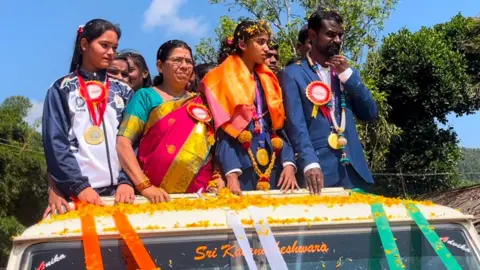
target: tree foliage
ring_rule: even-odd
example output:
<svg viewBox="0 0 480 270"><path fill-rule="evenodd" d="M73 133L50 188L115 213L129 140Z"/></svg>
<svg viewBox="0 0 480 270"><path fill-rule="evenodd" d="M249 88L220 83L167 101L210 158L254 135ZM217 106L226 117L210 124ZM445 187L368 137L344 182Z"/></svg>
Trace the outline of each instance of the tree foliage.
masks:
<svg viewBox="0 0 480 270"><path fill-rule="evenodd" d="M476 92L480 90L479 84L480 82L480 18L465 17L459 14L447 23L435 25L435 29L443 35L447 43L451 45L453 50L460 52L465 58L467 66L467 73L470 77L470 82Z"/></svg>
<svg viewBox="0 0 480 270"><path fill-rule="evenodd" d="M476 183L480 183L480 149L476 149L462 148L461 151L461 158L458 165L460 176L461 174L461 180Z"/></svg>
<svg viewBox="0 0 480 270"><path fill-rule="evenodd" d="M30 226L40 219L47 202L47 192L46 169L41 141L41 136L33 127L28 125L24 120L32 106L27 97L15 96L6 99L0 106L0 193L2 197L0 204L0 266L5 264L11 245L11 237L23 230L24 226Z"/></svg>
<svg viewBox="0 0 480 270"><path fill-rule="evenodd" d="M257 0L253 1L247 0L209 0L213 4L224 4L228 6L230 11L247 11L253 19L262 19L271 23L275 32L275 36L279 45L280 61L284 64L296 56L295 46L297 42L298 31L313 10L320 5L327 8L338 10L344 18L346 31L344 49L352 62L360 64L364 55L375 46L378 34L383 28L384 22L389 15L398 0L322 0L318 1L306 0ZM205 60L216 60L217 49L222 40L232 33L237 21L228 16L223 16L216 30L216 39L209 38L203 39L196 48L197 60L201 62Z"/></svg>
<svg viewBox="0 0 480 270"><path fill-rule="evenodd" d="M437 123L447 124L447 115L454 113L458 115L471 113L479 108L479 99L477 93L472 86L473 76L469 69L473 62L460 46L470 34L469 24L459 23L466 18L459 15L447 23L430 28L425 27L415 33L403 29L386 37L378 52L371 58L377 61L366 66L367 72L374 77L373 81L379 91L386 94L388 103L391 108L387 121L394 124L402 130L401 135L394 138L388 149L386 171L410 175L404 178L397 178L393 183L382 177L376 178L382 193L396 195L408 193L412 195L446 189L459 184L457 164L460 156L456 134L452 128L440 128Z"/></svg>
<svg viewBox="0 0 480 270"><path fill-rule="evenodd" d="M363 78L365 84L371 92L376 102L379 113L379 116L377 120L373 122L359 122L357 125L357 130L364 147L364 151L371 171L380 171L385 169L387 156L390 147L387 147L395 137L401 134L401 129L389 122L388 116L391 110L391 106L387 102L388 95L384 92L379 92L375 80L375 72L379 72L375 68L378 59L377 55L371 54L367 63L369 67L364 69Z"/></svg>

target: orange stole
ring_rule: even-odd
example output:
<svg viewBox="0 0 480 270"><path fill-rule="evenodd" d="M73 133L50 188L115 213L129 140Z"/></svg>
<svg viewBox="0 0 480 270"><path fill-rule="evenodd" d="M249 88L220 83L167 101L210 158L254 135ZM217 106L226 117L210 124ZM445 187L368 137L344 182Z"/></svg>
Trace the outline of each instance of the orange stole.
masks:
<svg viewBox="0 0 480 270"><path fill-rule="evenodd" d="M240 57L236 55L231 55L218 67L207 74L201 83L200 90L205 93L209 107L214 119L216 129L223 128L226 133L235 138L245 129L252 119L255 108L254 104L256 81ZM283 103L282 92L276 75L265 65L256 65L255 72L259 78L264 91L268 109L271 117L273 130L277 130L283 128L285 117L285 113Z"/></svg>

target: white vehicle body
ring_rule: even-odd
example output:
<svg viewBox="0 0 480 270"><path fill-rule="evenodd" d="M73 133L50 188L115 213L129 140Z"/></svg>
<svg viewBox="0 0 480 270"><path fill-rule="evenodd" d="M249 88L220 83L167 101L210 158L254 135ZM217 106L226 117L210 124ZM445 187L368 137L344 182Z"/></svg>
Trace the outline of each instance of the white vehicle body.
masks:
<svg viewBox="0 0 480 270"><path fill-rule="evenodd" d="M241 221L251 220L254 210L268 218L271 231L288 269L373 269L374 263L378 269L389 269L378 235L370 206L366 203L348 203L344 204L280 205L232 210L228 206L206 210L176 210L145 212L128 214L128 219L142 240L157 266L163 269L248 269L245 257L240 248L240 239L233 234L230 218L232 214ZM31 269L86 269L82 244L81 222L79 218L57 219L53 221L44 221L29 228L21 235L16 237L6 270ZM417 206L430 223L463 269L480 269L480 239L472 223L473 217L444 206L431 204L418 204ZM446 269L408 214L406 207L401 204L384 206L401 255L407 269ZM104 269L127 269L125 245L115 227L114 219L109 216L97 216L95 220L102 250ZM271 264L261 246L258 233L253 225L243 222L243 226L258 269L268 269ZM243 196L265 196L279 198L305 196L307 191L298 191L293 194L284 194L278 191L264 192L249 192ZM329 188L324 190L321 196L347 198L350 194L341 188ZM203 200L194 194L172 196L174 200L182 199ZM137 197L135 204L148 204L144 198ZM113 198L103 198L109 204L113 204Z"/></svg>

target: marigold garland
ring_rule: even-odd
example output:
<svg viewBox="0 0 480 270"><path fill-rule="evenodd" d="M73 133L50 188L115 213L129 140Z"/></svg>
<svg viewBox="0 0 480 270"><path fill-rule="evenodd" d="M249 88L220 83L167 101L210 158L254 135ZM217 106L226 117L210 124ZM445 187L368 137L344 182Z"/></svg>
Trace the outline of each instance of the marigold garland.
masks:
<svg viewBox="0 0 480 270"><path fill-rule="evenodd" d="M113 206L92 206L88 209L96 216L111 216L114 212L118 210L128 215L139 214L154 214L155 212L174 211L197 211L219 209L243 210L251 206L262 207L272 207L277 208L282 206L293 205L311 206L316 205L324 205L331 207L353 204L368 204L381 203L388 207L394 205L399 205L405 203L411 203L425 205L434 205L434 203L427 201L420 201L406 200L395 198L388 198L380 196L354 193L348 196L322 196L306 195L290 197L285 197L258 195L240 196L233 195L227 188L220 190L218 196L212 197L208 196L201 199L179 198L166 203L150 204L152 203L136 204L121 204ZM55 215L50 219L43 220L39 223L51 223L57 221L79 218L81 212L75 210L62 215Z"/></svg>
<svg viewBox="0 0 480 270"><path fill-rule="evenodd" d="M275 134L273 134L271 139L273 148L272 156L265 172L261 171L251 149L251 144L253 136L250 131L244 130L239 134L238 139L242 146L247 152L250 159L252 163L254 171L259 178L256 188L258 190L267 191L271 189L270 182L270 176L274 166L277 155L278 155L283 147L283 140Z"/></svg>
<svg viewBox="0 0 480 270"><path fill-rule="evenodd" d="M217 170L215 170L212 175L212 178L209 182L207 188L207 190L213 188L218 188L218 185L217 180L221 179L221 175L219 171Z"/></svg>
<svg viewBox="0 0 480 270"><path fill-rule="evenodd" d="M256 23L246 28L245 31L252 36L258 35L264 33L271 35L271 32L270 23L264 20L261 20Z"/></svg>

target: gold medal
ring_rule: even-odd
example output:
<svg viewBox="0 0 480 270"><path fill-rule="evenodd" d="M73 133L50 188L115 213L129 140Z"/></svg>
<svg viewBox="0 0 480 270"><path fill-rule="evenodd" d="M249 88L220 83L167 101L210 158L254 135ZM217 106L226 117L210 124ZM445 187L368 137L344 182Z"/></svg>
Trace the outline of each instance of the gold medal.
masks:
<svg viewBox="0 0 480 270"><path fill-rule="evenodd" d="M260 148L257 150L256 157L256 158L258 162L261 166L267 166L269 162L269 158L268 153L265 148Z"/></svg>
<svg viewBox="0 0 480 270"><path fill-rule="evenodd" d="M335 133L331 133L328 138L328 143L331 148L336 150L340 149L340 147L338 143L339 135Z"/></svg>
<svg viewBox="0 0 480 270"><path fill-rule="evenodd" d="M347 145L347 141L345 137L343 136L342 136L338 138L337 144L341 149L341 147L345 147Z"/></svg>
<svg viewBox="0 0 480 270"><path fill-rule="evenodd" d="M96 126L92 126L88 128L84 135L85 139L86 142L91 145L97 145L103 142L104 140L104 133L102 129Z"/></svg>

